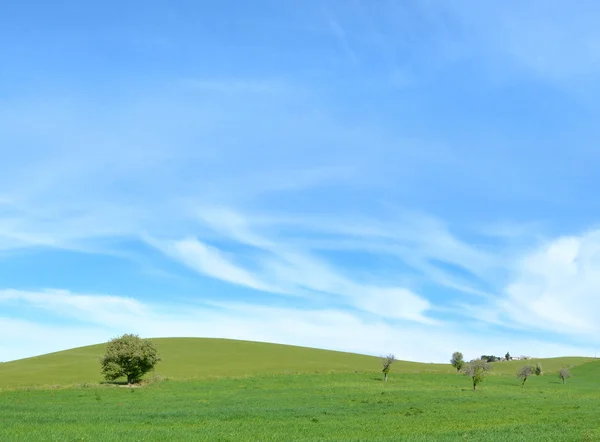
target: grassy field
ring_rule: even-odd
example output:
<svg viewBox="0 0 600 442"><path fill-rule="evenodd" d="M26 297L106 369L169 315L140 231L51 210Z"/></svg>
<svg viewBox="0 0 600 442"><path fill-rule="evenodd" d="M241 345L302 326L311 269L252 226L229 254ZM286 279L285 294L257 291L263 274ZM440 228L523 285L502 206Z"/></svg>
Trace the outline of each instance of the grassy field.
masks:
<svg viewBox="0 0 600 442"><path fill-rule="evenodd" d="M182 379L202 379L218 377L246 376L260 374L371 371L377 371L379 367L379 359L371 356L301 347L244 341L221 339L182 338L153 339L163 360L157 367L157 372L166 377ZM0 364L0 388L43 385L65 385L101 381L98 358L104 353L105 345L93 345L26 359ZM449 373L453 370L448 364L427 364L399 361L394 367L401 372L428 372Z"/></svg>
<svg viewBox="0 0 600 442"><path fill-rule="evenodd" d="M237 341L172 339L156 341L166 361L158 371L173 378L136 388L97 384L98 357L103 347L95 346L0 365L0 377L4 385L14 385L7 377L19 373L18 388L4 388L0 392L0 441L54 440L58 441L161 440L254 441L304 440L309 441L341 440L488 441L600 441L600 361L577 358L543 359L546 376L532 377L523 388L514 375L521 362L495 363L493 371L474 394L468 378L454 373L450 365L402 363L394 364L388 383L382 382L377 358L351 354ZM87 385L23 388L28 373L32 384L39 384L44 367L50 373L60 374L62 382L55 381L51 374L44 374L43 384L77 384L76 375L90 380ZM554 374L559 367L574 364L573 378L564 386ZM188 352L193 347L200 350L214 349L217 355ZM78 373L78 359L85 360L86 372ZM61 357L71 360L66 366L60 361ZM168 361L168 354L181 359ZM236 361L240 362L238 367L229 366Z"/></svg>

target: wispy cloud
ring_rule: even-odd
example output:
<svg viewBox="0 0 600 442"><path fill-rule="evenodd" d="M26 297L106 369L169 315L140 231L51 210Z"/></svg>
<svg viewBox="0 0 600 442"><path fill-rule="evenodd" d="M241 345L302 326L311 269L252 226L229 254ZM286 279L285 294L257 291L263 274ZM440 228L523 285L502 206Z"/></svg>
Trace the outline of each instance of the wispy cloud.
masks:
<svg viewBox="0 0 600 442"><path fill-rule="evenodd" d="M33 313L38 310L49 313L48 321L37 322L0 316L0 360L4 361L108 340L118 334L133 330L145 337L184 337L193 336L220 337L302 345L379 355L391 351L409 360L446 362L448 355L447 341L472 357L491 351L500 352L509 346L514 354L535 352L536 357L555 354L576 355L584 354L586 349L532 339L511 340L500 336L482 336L467 329L437 328L411 323L403 324L400 339L396 327L384 321L362 318L358 315L333 309L310 309L278 308L239 303L225 302L204 306L195 304L174 306L163 304L150 304L107 295L86 295L62 291L24 292L5 289L0 297L0 306L16 300L26 304ZM66 317L75 322L64 323L56 320ZM81 321L81 315L89 315L89 321Z"/></svg>
<svg viewBox="0 0 600 442"><path fill-rule="evenodd" d="M244 215L230 209L205 207L197 210L199 219L216 232L248 245L269 248L276 247L273 242L258 236L253 229L267 233L277 231L279 240L289 246L317 251L330 251L370 253L392 256L443 285L472 293L479 292L471 281L464 280L453 271L439 267L434 263L444 263L461 268L465 274L485 279L490 277L496 267L503 265L502 257L484 249L471 246L451 233L445 225L431 216L413 212L392 210L385 220L350 213L339 218L328 216L293 216L273 213ZM318 265L325 269L323 262Z"/></svg>
<svg viewBox="0 0 600 442"><path fill-rule="evenodd" d="M435 323L432 319L427 318L424 314L431 306L427 300L411 291L401 287L371 285L355 281L327 263L308 253L287 248L286 244L264 239L249 231L244 224L240 224L240 219L232 221L233 216L227 213L223 223L216 224L231 233L225 239L254 247L253 258L249 260L254 263L249 269L235 264L224 257L222 252L195 239L189 239L163 243L151 241L170 256L205 275L255 289L282 294L293 294L299 296L310 294L319 294L336 297L342 302L366 312L389 318L410 320L427 323Z"/></svg>
<svg viewBox="0 0 600 442"><path fill-rule="evenodd" d="M270 286L256 279L250 272L227 259L221 251L192 238L188 238L179 241L163 244L153 241L158 247L171 257L182 262L193 269L212 277L235 284L245 286L253 289L265 291L275 291Z"/></svg>
<svg viewBox="0 0 600 442"><path fill-rule="evenodd" d="M337 20L330 16L328 19L328 22L331 30L341 46L347 56L352 62L354 64L358 64L359 60L355 53L350 44L345 30Z"/></svg>
<svg viewBox="0 0 600 442"><path fill-rule="evenodd" d="M170 6L178 26L165 23L160 38L169 45L122 45L134 35L147 35L148 29L122 29L106 17L83 35L56 19L50 30L46 17L30 17L36 40L0 20L0 41L23 41L22 54L0 72L0 83L14 85L0 103L0 279L17 291L2 291L1 303L15 307L3 319L21 330L40 323L22 312L39 310L80 323L68 325L88 337L126 329L126 320L151 336L150 317L161 331L265 339L315 343L317 334L337 337L323 344L349 349L344 333L364 351L377 334L423 336L423 349L402 346L407 358L452 351L463 342L486 354L484 339L495 334L502 344L515 333L530 332L539 340L595 345L598 283L595 278L596 226L600 212L594 191L598 186L598 104L597 4L585 1L577 9L554 2L496 6L474 1L438 4L418 2L338 2L321 5L301 3L231 11L214 7L209 14ZM159 299L172 299L175 307L202 302L229 301L225 317L212 305L199 313L208 326L195 326L184 311L171 316ZM234 299L259 317L229 331L217 319L233 327ZM74 293L95 290L94 276L100 274L119 299ZM80 58L118 52L123 64L104 59L101 70ZM67 276L53 271L61 260L71 260ZM218 20L229 21L243 13L239 26L218 26ZM50 59L38 55L54 51L59 41L63 56ZM481 335L481 342L466 339L462 326ZM97 29L115 29L108 41ZM202 27L193 17L216 21ZM149 7L148 17L160 17L160 11ZM174 274L157 284L153 276ZM44 291L45 287L60 287L68 291Z"/></svg>

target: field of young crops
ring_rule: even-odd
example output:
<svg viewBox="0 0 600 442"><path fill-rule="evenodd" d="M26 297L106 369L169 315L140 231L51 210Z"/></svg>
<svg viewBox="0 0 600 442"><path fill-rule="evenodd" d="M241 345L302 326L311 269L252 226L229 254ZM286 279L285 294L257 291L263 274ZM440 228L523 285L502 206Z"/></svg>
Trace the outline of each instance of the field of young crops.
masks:
<svg viewBox="0 0 600 442"><path fill-rule="evenodd" d="M222 367L208 354L194 355L197 364L212 367L212 371L193 372L194 363L174 365L167 358L157 372L171 379L154 375L153 382L133 388L111 384L101 384L93 379L80 383L65 382L68 376L56 357L72 358L73 367L77 367L77 353L86 354L82 349L0 365L0 376L4 387L0 392L0 441L63 440L191 440L230 441L335 440L496 441L600 440L600 363L579 358L543 360L545 375L531 377L523 387L514 375L519 362L496 363L494 369L474 393L467 377L454 373L449 365L398 363L393 366L388 383L382 380L377 358L365 356L265 344L207 340L157 340L163 354L168 356L171 346L178 349L173 356L185 347L226 348L220 355ZM43 386L24 387L22 376L18 386L8 387L11 375L20 364L25 372L33 370L31 363L42 364L48 357ZM561 366L574 364L571 378L564 386L554 372ZM62 382L50 382L53 370L58 370ZM238 359L246 350L261 357ZM241 368L228 365L238 360Z"/></svg>

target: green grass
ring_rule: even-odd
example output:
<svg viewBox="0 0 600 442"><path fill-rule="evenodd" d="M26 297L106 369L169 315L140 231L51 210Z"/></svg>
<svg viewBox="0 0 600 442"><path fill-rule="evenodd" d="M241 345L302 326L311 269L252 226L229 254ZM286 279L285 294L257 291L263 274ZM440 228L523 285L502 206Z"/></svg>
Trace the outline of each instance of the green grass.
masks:
<svg viewBox="0 0 600 442"><path fill-rule="evenodd" d="M50 390L38 389L5 391L0 394L0 440L13 441L47 440L51 441L78 440L102 441L123 440L292 441L363 440L382 441L403 440L426 441L549 441L600 440L600 424L597 418L600 412L600 364L593 362L573 370L574 378L565 386L554 376L533 377L523 388L513 376L492 376L486 379L478 392L473 393L466 377L454 374L393 374L387 383L381 382L378 373L356 373L280 375L261 375L244 378L228 378L187 381L166 381L139 388L97 386Z"/></svg>
<svg viewBox="0 0 600 442"><path fill-rule="evenodd" d="M376 371L379 367L379 358L351 353L329 351L303 347L221 339L185 338L161 338L153 339L163 360L157 366L156 372L166 377L185 379L203 379L213 377L236 377L260 374L293 373ZM45 385L66 385L101 381L98 358L104 353L105 345L100 344L0 364L0 388ZM426 364L400 361L393 366L396 370L404 372L432 372L451 373L453 368L446 364Z"/></svg>
<svg viewBox="0 0 600 442"><path fill-rule="evenodd" d="M524 365L529 364L535 365L538 361L541 363L544 371L549 372L556 372L563 367L568 368L581 365L587 362L594 361L594 358L578 357L562 357L558 358L534 359L522 361L517 361L499 362L493 363L493 373L497 374L514 375L518 369Z"/></svg>
<svg viewBox="0 0 600 442"><path fill-rule="evenodd" d="M98 384L98 359L103 346L92 346L0 365L0 378L4 388L0 390L0 441L111 441L115 440L298 441L358 440L387 441L403 440L418 441L600 441L600 361L581 358L565 358L541 360L547 375L530 378L523 388L514 373L524 362L496 363L492 374L473 392L468 378L454 373L450 365L401 362L393 365L389 382L382 382L378 358L361 355L238 341L199 339L156 339L165 360L157 371L173 379L134 388ZM573 377L564 386L555 374L558 368L572 364ZM72 386L39 388L39 384ZM38 387L24 388L28 382Z"/></svg>

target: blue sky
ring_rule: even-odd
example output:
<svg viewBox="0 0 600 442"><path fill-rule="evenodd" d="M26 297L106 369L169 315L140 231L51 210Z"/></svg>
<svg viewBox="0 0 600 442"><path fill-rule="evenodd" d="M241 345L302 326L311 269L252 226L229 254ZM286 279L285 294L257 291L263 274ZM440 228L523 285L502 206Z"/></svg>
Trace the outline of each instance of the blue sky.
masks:
<svg viewBox="0 0 600 442"><path fill-rule="evenodd" d="M296 344L424 361L446 361L456 349L469 358L483 354L592 355L600 348L600 240L599 113L600 35L595 19L600 12L597 2L581 1L576 9L566 2L374 1L129 2L23 1L0 6L0 361L104 341L127 331L145 336L208 336Z"/></svg>

